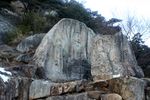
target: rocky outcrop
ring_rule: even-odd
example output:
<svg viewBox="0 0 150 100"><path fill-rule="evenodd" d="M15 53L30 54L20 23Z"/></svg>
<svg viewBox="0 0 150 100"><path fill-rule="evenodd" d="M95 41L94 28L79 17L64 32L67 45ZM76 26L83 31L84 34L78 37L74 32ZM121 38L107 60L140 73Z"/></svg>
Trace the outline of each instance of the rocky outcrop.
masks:
<svg viewBox="0 0 150 100"><path fill-rule="evenodd" d="M50 79L54 81L66 81L80 79L86 79L90 78L90 72L91 72L94 79L106 79L104 80L110 79L117 76L119 77L124 76L129 76L142 77L144 76L143 72L139 66L138 66L133 53L132 52L130 45L128 41L125 36L123 36L121 32L117 33L113 35L97 35L96 37L92 30L88 28L82 23L78 21L70 19L63 19L55 25L46 35L37 49L35 54L34 57L35 64L36 64L44 69L46 78Z"/></svg>
<svg viewBox="0 0 150 100"><path fill-rule="evenodd" d="M120 33L116 33L115 35L98 35L93 38L92 52L91 57L91 72L94 79L108 79L112 78L116 76L120 77L123 76L131 76L140 77L144 77L144 75L142 69L138 66L135 58L129 43L126 37L122 35L121 31Z"/></svg>
<svg viewBox="0 0 150 100"><path fill-rule="evenodd" d="M0 66L8 68L0 68L0 99L3 100L144 100L145 96L144 91L145 88L146 94L146 99L150 98L149 93L149 81L145 79L144 81L137 77L144 77L142 70L138 67L128 41L120 32L112 35L95 35L93 31L84 24L76 20L70 19L63 19L55 25L45 36L42 34L31 36L22 41L17 47L18 52L13 48L9 46L5 45L0 45L0 62L4 60L9 63L9 67L1 65ZM14 65L10 62L16 61ZM33 61L31 60L33 55L34 54ZM34 51L37 48L35 55ZM147 85L144 84L147 83Z"/></svg>
<svg viewBox="0 0 150 100"><path fill-rule="evenodd" d="M23 53L28 52L34 49L36 49L45 35L46 34L37 34L30 36L21 41L18 45L16 49L20 52Z"/></svg>
<svg viewBox="0 0 150 100"><path fill-rule="evenodd" d="M95 35L93 31L86 26L85 24L80 22L76 20L70 19L63 19L59 22L46 34L41 43L37 49L35 54L34 57L35 65L36 63L39 67L43 67L44 68L46 77L54 81L65 81L81 79L90 77L90 58L91 40L94 35Z"/></svg>

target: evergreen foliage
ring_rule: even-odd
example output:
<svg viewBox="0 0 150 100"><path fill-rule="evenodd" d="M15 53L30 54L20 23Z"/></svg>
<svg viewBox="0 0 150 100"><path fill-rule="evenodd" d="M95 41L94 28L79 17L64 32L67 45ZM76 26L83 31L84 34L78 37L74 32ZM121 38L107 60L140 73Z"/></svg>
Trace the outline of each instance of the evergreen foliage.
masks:
<svg viewBox="0 0 150 100"><path fill-rule="evenodd" d="M150 48L148 46L144 45L144 43L142 39L142 35L139 33L138 33L134 35L131 42L132 47L136 58L139 66L141 66L145 73L145 76L149 77L150 74L149 69L146 68L150 65Z"/></svg>

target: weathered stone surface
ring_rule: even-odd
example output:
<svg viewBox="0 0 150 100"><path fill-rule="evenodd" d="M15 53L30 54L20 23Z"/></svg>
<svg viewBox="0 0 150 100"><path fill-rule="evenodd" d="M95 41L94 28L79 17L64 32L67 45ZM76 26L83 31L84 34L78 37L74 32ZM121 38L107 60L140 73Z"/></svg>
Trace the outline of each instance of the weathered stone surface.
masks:
<svg viewBox="0 0 150 100"><path fill-rule="evenodd" d="M16 85L16 80L15 79L13 80L9 80L4 82L4 79L0 78L0 100L11 100L15 98L17 96L18 96L17 90L16 87L17 83ZM5 76L5 78L7 77L9 76ZM0 77L2 77L1 74Z"/></svg>
<svg viewBox="0 0 150 100"><path fill-rule="evenodd" d="M16 61L25 63L29 63L31 61L32 57L30 55L26 54L20 54L16 59Z"/></svg>
<svg viewBox="0 0 150 100"><path fill-rule="evenodd" d="M45 97L54 96L58 95L56 96L63 94L71 93L76 92L76 87L79 86L83 85L82 83L77 81L73 82L59 83L54 83L50 81L42 80L34 80L31 85L30 88L30 99L42 98ZM40 87L42 88L39 88Z"/></svg>
<svg viewBox="0 0 150 100"><path fill-rule="evenodd" d="M40 80L34 80L31 84L29 92L29 98L31 99L35 99L39 98L46 97L50 96L51 87L53 83L48 81Z"/></svg>
<svg viewBox="0 0 150 100"><path fill-rule="evenodd" d="M7 45L3 45L5 44L1 45L0 46L0 67L3 66L1 67L11 66L9 65L13 66L13 64L11 64L14 60L19 54L14 48Z"/></svg>
<svg viewBox="0 0 150 100"><path fill-rule="evenodd" d="M101 96L101 100L122 100L122 97L120 95L113 93L111 94L105 94ZM130 100L132 100L131 98Z"/></svg>
<svg viewBox="0 0 150 100"><path fill-rule="evenodd" d="M86 83L84 88L86 88L83 90L88 91L97 91L97 90L102 92L105 93L109 92L108 88L109 86L108 82L104 80L99 80L101 81L88 82L89 83L84 82Z"/></svg>
<svg viewBox="0 0 150 100"><path fill-rule="evenodd" d="M36 63L39 67L43 67L45 70L46 77L54 81L65 81L81 79L88 78L90 77L90 58L91 40L94 35L95 35L93 31L90 29L84 24L76 20L70 19L63 19L57 23L46 35L43 39L41 43L37 49L35 54L34 57L35 65Z"/></svg>
<svg viewBox="0 0 150 100"><path fill-rule="evenodd" d="M9 58L13 58L17 56L18 56L18 54L15 50L15 49L7 45L3 45L5 44L1 45L0 46L1 50L0 48L0 58L9 59Z"/></svg>
<svg viewBox="0 0 150 100"><path fill-rule="evenodd" d="M89 82L84 80L76 81L61 83L55 83L50 81L42 80L34 80L31 84L30 89L30 93L29 91L30 97L30 99L44 98L52 96L56 96L63 95L71 93L78 93L86 91L90 91L92 92L88 92L89 97L93 98L94 100L96 97L94 98L95 95L99 95L105 93L109 93L108 88L108 83L104 81L94 82ZM94 93L96 94L92 96L92 93ZM97 97L98 99L98 96Z"/></svg>
<svg viewBox="0 0 150 100"><path fill-rule="evenodd" d="M4 75L9 73L8 72L7 70L5 73L5 74L0 73L0 100L29 100L28 96L29 98L28 92L31 81L31 79L21 78L13 77L9 75ZM2 69L1 72L3 72Z"/></svg>
<svg viewBox="0 0 150 100"><path fill-rule="evenodd" d="M36 49L45 35L46 34L37 34L30 36L21 41L21 43L19 43L16 49L21 52L23 52L21 53L27 52L33 49Z"/></svg>
<svg viewBox="0 0 150 100"><path fill-rule="evenodd" d="M117 33L113 35L99 35L95 36L92 30L88 28L82 23L75 20L69 19L63 19L54 26L46 35L37 49L35 54L34 57L35 65L36 63L39 67L43 67L45 71L46 78L48 78L54 81L65 81L81 79L85 78L86 79L90 78L90 69L94 80L101 79L106 79L104 80L110 79L114 77L129 76L142 77L144 76L143 72L139 66L138 66L133 53L132 51L129 43L125 36L123 36L121 32ZM94 35L95 37L93 38Z"/></svg>
<svg viewBox="0 0 150 100"><path fill-rule="evenodd" d="M97 35L93 40L91 59L91 71L92 75L96 80L99 79L110 79L116 76L120 77L121 76L130 76L143 77L144 75L141 68L138 66L134 56L130 47L129 43L126 38L127 37L123 36L121 32L119 33L114 34L116 35Z"/></svg>
<svg viewBox="0 0 150 100"><path fill-rule="evenodd" d="M87 93L89 97L93 99L100 100L100 96L105 92L101 91L88 91Z"/></svg>
<svg viewBox="0 0 150 100"><path fill-rule="evenodd" d="M29 78L25 78L21 77L23 78L16 78L16 81L17 79L19 84L16 86L18 91L18 96L15 97L15 100L29 100L29 91L30 85L32 81L33 80ZM14 78L13 77L13 79L14 79Z"/></svg>
<svg viewBox="0 0 150 100"><path fill-rule="evenodd" d="M15 76L14 77L13 72L9 71L11 70L7 68L3 69L5 68L0 68L0 100L29 100L28 96L29 97L28 93L29 95L29 88L31 81L31 79L22 77L19 77L19 75ZM18 71L17 73L19 73Z"/></svg>
<svg viewBox="0 0 150 100"><path fill-rule="evenodd" d="M120 77L122 78L117 78L109 80L107 81L109 81L110 91L113 91L111 92L116 93L120 95L123 99L124 100L144 100L145 96L144 94L145 82L142 80L134 77L130 77L126 78Z"/></svg>
<svg viewBox="0 0 150 100"><path fill-rule="evenodd" d="M81 93L69 95L61 96L53 96L46 99L47 100L96 100L94 99L89 98L86 92L85 93Z"/></svg>
<svg viewBox="0 0 150 100"><path fill-rule="evenodd" d="M11 72L13 77L26 77L31 78L35 77L36 69L37 68L33 65L25 64L27 65L19 65L14 67L8 68L6 69Z"/></svg>

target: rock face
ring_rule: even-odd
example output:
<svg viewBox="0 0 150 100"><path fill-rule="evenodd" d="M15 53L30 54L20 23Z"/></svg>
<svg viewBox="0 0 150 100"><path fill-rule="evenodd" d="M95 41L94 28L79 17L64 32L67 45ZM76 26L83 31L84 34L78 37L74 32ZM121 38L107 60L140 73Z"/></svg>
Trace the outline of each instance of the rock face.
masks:
<svg viewBox="0 0 150 100"><path fill-rule="evenodd" d="M14 77L9 80L10 81L5 82L1 81L1 78L0 81L0 86L1 84L0 89L0 100L29 100L28 92L31 81L30 79L20 78L14 78Z"/></svg>
<svg viewBox="0 0 150 100"><path fill-rule="evenodd" d="M0 45L0 67L3 66L8 65L8 63L13 61L13 59L19 55L14 48L11 47L7 45Z"/></svg>
<svg viewBox="0 0 150 100"><path fill-rule="evenodd" d="M52 80L55 81L61 81L61 80L65 81L81 79L85 78L89 78L90 74L90 60L91 56L90 52L91 46L91 40L94 35L95 35L93 31L90 29L84 24L76 20L70 19L63 19L55 25L46 35L43 39L41 43L37 49L35 54L34 56L34 60L37 65L44 68L45 72L47 78Z"/></svg>
<svg viewBox="0 0 150 100"><path fill-rule="evenodd" d="M128 42L126 37L122 35L121 31L120 33L116 33L115 35L100 35L96 36L93 40L91 59L91 72L94 79L107 79L112 78L116 76L120 77L121 76L128 76L143 77L144 75L141 68L138 66L135 58L130 47L129 42Z"/></svg>
<svg viewBox="0 0 150 100"><path fill-rule="evenodd" d="M118 76L118 77L123 76L128 76L143 77L144 75L140 67L138 66L129 44L129 43L125 36L123 36L121 32L117 33L114 35L97 35L96 37L92 30L88 28L82 23L78 21L70 19L63 19L55 25L46 35L37 49L34 58L35 63L40 67L42 67L45 71L45 77L54 81L66 81L86 78L87 80L90 76L90 71L91 71L93 78L97 80L98 79L105 79L105 80Z"/></svg>
<svg viewBox="0 0 150 100"><path fill-rule="evenodd" d="M145 88L145 100L150 100L150 79L149 78L145 78L143 79L146 85Z"/></svg>
<svg viewBox="0 0 150 100"><path fill-rule="evenodd" d="M86 91L88 91L88 95L90 98L97 99L95 98L99 99L101 95L101 94L105 94L109 92L108 89L108 83L106 81L94 82L89 82L84 80L76 81L61 83L56 83L46 80L34 80L31 84L29 94L29 98L32 99L43 98L47 98L53 96L57 96L65 94L78 93Z"/></svg>
<svg viewBox="0 0 150 100"><path fill-rule="evenodd" d="M33 49L36 49L45 35L46 34L37 34L30 36L26 38L22 41L20 42L22 43L19 43L16 49L21 52L23 52L21 53L27 52Z"/></svg>
<svg viewBox="0 0 150 100"><path fill-rule="evenodd" d="M117 78L110 80L109 79L109 83L111 90L112 91L121 95L123 99L124 100L144 100L145 96L144 95L145 82L143 80L132 77L125 78L121 77L123 78Z"/></svg>

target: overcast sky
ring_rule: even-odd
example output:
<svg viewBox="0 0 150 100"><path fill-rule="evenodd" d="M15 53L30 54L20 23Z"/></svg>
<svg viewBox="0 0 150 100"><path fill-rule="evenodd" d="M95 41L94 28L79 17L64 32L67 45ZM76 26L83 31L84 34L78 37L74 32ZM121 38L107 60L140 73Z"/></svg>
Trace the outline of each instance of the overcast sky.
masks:
<svg viewBox="0 0 150 100"><path fill-rule="evenodd" d="M99 13L100 14L106 18L106 20L107 20L114 17L117 18L121 19L126 20L126 19L129 13L132 17L133 16L140 18L143 18L147 20L150 20L150 0L76 0L83 3L86 8L90 8L93 11L98 11ZM146 44L150 46L150 33L149 34L145 34L146 37L149 37L148 39L146 38L145 44Z"/></svg>
<svg viewBox="0 0 150 100"><path fill-rule="evenodd" d="M124 14L125 16L128 12L132 14L136 14L138 16L142 16L148 18L150 18L150 12L149 14L150 6L150 0L80 0L78 1L83 1L86 3L84 4L88 9L88 7L92 9L93 10L98 10L101 14L107 18L115 17L114 16L113 14L115 14L116 17L123 18L124 18Z"/></svg>

